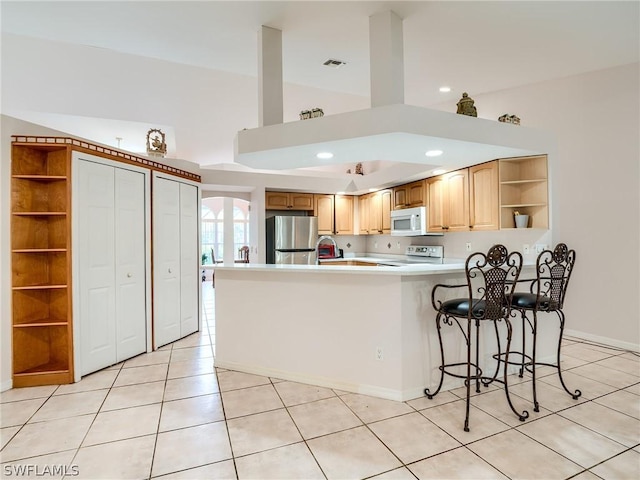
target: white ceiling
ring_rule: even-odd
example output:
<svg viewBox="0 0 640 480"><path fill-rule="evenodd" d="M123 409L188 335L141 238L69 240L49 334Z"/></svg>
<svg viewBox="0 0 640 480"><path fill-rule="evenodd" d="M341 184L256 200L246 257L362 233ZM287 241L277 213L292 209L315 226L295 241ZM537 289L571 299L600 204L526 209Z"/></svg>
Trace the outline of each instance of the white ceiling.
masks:
<svg viewBox="0 0 640 480"><path fill-rule="evenodd" d="M639 59L639 2L474 1L470 2L394 1L379 2L363 1L279 2L228 1L151 1L14 2L2 0L1 7L3 32L61 42L91 46L242 75L257 76L257 32L263 24L283 31L283 74L284 82L369 97L369 15L391 9L403 18L405 83L405 103L422 107L450 102L453 112L463 90L476 95L635 62ZM222 141L232 145L235 133L221 116L212 129L225 133ZM330 57L342 60L348 64L336 70L321 64ZM53 128L57 112L39 112L48 115L48 126ZM449 94L438 93L438 88L444 84L453 88ZM256 118L246 118L246 125L255 125ZM171 133L172 125L164 125Z"/></svg>

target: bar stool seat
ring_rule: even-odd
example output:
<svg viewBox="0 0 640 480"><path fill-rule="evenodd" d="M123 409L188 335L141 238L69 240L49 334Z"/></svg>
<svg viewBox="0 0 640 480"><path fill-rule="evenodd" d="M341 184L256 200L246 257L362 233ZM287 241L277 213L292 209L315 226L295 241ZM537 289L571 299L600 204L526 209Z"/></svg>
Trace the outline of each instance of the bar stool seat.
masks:
<svg viewBox="0 0 640 480"><path fill-rule="evenodd" d="M552 302L552 301L549 297L542 295L539 296L535 294L522 292L514 292L512 301L512 305L514 308L535 309L537 304L543 309L548 309Z"/></svg>

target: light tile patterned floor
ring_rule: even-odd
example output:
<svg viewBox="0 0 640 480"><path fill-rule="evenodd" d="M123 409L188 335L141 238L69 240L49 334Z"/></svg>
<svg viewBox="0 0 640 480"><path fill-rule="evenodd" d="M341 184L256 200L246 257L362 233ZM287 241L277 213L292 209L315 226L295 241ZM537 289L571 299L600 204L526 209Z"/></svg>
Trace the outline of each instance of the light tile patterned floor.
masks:
<svg viewBox="0 0 640 480"><path fill-rule="evenodd" d="M67 478L260 479L489 479L640 479L640 356L567 338L563 348L566 384L584 393L576 402L562 390L554 370L541 367L538 390L541 411L534 415L530 404L531 382L515 378L511 390L515 404L533 414L526 422L519 422L508 409L502 391L491 388L472 398L470 433L462 430L464 411L463 389L441 393L432 400L420 398L400 403L314 386L214 368L215 340L213 310L214 294L209 282L204 285L204 330L158 350L91 375L74 385L14 389L0 394L0 459L3 477L16 478L20 468L31 474L20 478L62 478L66 467Z"/></svg>

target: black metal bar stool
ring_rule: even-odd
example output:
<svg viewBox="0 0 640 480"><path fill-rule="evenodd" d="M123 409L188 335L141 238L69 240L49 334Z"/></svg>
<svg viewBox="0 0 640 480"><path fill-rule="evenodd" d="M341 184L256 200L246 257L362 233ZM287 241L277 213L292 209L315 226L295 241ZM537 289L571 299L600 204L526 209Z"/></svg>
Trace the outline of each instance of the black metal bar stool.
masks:
<svg viewBox="0 0 640 480"><path fill-rule="evenodd" d="M546 250L540 253L536 262L536 278L518 282L530 282L529 292L514 292L512 299L512 305L513 313L519 312L522 320L522 352L509 352L520 357L520 362L506 362L510 364L515 364L520 366L519 376L522 377L525 369L532 374L533 404L535 413L539 411L539 405L536 392L536 366L547 366L557 369L560 381L565 391L575 400L581 396L581 390L570 391L565 384L560 366L561 346L565 322L565 316L563 312L563 305L569 280L575 264L575 250L569 250L566 244L560 243L552 250ZM555 364L540 362L536 360L537 337L539 313L552 313L557 315L560 329L557 348L557 356ZM532 333L532 341L531 354L526 353L526 327L527 323Z"/></svg>
<svg viewBox="0 0 640 480"><path fill-rule="evenodd" d="M464 430L469 431L470 392L471 382L475 380L476 392L480 393L480 384L487 386L495 381L503 383L509 407L522 422L530 415L527 411L518 412L513 405L508 392L507 371L505 367L503 379L498 379L500 360L496 360L496 368L492 375L485 375L479 363L479 340L481 324L487 321L493 322L496 337L498 354L507 361L511 343L512 327L509 319L514 289L522 267L522 255L518 252L509 253L504 245L493 245L486 255L478 251L468 257L465 264L466 284L456 285L437 284L432 291L432 305L437 312L436 323L440 347L441 361L439 368L441 374L437 389L432 393L428 387L423 391L430 400L442 389L444 374L458 378L463 378L466 389L466 411ZM466 361L446 364L442 333L442 325L453 326L454 322L463 334L466 345ZM443 301L436 298L438 294L442 295L445 289L466 288L468 293L466 297ZM507 341L505 353L501 353L498 323L503 321L506 326L507 332L506 337ZM466 367L466 374L454 373L457 367ZM472 362L473 351L475 356Z"/></svg>

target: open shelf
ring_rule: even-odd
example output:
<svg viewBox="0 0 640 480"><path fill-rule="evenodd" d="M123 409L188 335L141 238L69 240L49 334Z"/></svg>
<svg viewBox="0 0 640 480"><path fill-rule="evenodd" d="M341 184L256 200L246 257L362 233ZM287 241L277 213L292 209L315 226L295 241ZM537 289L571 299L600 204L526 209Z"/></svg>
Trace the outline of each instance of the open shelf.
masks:
<svg viewBox="0 0 640 480"><path fill-rule="evenodd" d="M547 159L546 155L537 156L500 159L499 164L500 208L500 229L515 228L514 212L524 215L529 215L529 221L528 228L548 229L549 222L548 217L548 196Z"/></svg>
<svg viewBox="0 0 640 480"><path fill-rule="evenodd" d="M69 243L70 223L69 206L70 197L69 186L70 152L66 146L53 145L39 146L14 145L12 147L11 214L13 373L13 385L17 387L69 383L73 381L70 272L70 256Z"/></svg>

